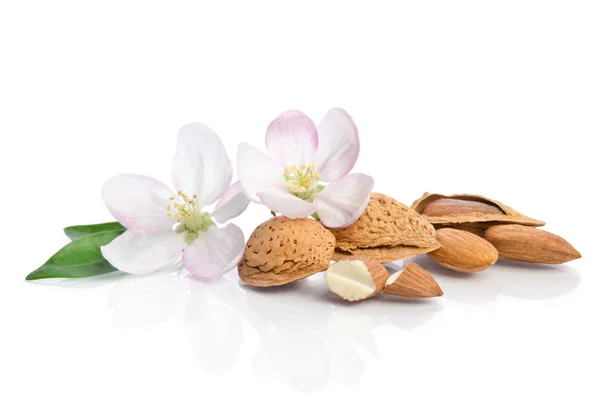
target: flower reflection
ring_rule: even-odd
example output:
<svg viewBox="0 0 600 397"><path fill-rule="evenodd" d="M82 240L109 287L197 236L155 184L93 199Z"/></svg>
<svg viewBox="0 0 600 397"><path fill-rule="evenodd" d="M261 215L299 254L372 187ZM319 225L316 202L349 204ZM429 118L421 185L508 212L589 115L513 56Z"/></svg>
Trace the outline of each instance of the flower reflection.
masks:
<svg viewBox="0 0 600 397"><path fill-rule="evenodd" d="M212 282L198 281L186 273L160 272L141 277L125 276L117 282L110 300L115 322L124 327L148 326L179 317L201 368L208 373L224 373L233 369L245 349L254 350L253 375L271 380L274 374L292 389L307 392L323 389L333 381L347 385L359 383L371 359L379 357L378 329L383 326L392 327L399 332L411 332L433 319L442 309L445 298L459 303L478 304L492 301L502 294L523 299L547 299L561 296L576 288L579 283L579 274L571 267L546 267L527 265L511 265L501 261L484 273L461 275L447 270L424 257L418 257L417 262L430 271L445 291L444 299L411 300L383 295L353 304L340 301L328 289L321 274L284 286L262 289L241 284L236 274L230 274ZM249 324L255 333L244 331Z"/></svg>

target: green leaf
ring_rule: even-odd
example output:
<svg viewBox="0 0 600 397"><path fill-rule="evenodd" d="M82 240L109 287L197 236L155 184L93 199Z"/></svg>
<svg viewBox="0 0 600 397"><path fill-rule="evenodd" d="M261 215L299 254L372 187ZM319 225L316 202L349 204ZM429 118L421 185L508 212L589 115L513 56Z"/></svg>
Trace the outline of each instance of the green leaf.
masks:
<svg viewBox="0 0 600 397"><path fill-rule="evenodd" d="M119 231L123 232L127 229L118 222L112 222L110 223L106 223L89 225L85 225L71 226L64 228L64 232L71 240L75 240L79 238L90 234L108 231Z"/></svg>
<svg viewBox="0 0 600 397"><path fill-rule="evenodd" d="M117 270L104 259L101 253L100 247L110 243L123 232L122 231L108 231L97 233L87 235L71 242L61 249L55 254L42 266L29 274L25 280L33 280L49 278L74 278L94 276L109 273Z"/></svg>

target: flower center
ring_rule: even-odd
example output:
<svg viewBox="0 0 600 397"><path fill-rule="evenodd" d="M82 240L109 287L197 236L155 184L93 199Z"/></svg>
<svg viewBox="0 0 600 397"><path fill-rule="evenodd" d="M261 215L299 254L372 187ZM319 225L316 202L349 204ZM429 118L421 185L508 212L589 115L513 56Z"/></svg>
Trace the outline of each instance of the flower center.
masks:
<svg viewBox="0 0 600 397"><path fill-rule="evenodd" d="M318 184L321 178L313 163L307 165L303 163L299 167L291 165L284 168L284 176L286 181L286 185L290 193L305 201L312 201L314 197L314 194L322 190L324 186Z"/></svg>
<svg viewBox="0 0 600 397"><path fill-rule="evenodd" d="M177 225L175 229L176 233L186 233L186 242L191 243L202 233L206 232L209 228L215 224L210 218L209 212L202 212L202 207L198 202L197 194L190 197L179 190L176 197L170 197L170 201L167 207L167 215L176 219Z"/></svg>

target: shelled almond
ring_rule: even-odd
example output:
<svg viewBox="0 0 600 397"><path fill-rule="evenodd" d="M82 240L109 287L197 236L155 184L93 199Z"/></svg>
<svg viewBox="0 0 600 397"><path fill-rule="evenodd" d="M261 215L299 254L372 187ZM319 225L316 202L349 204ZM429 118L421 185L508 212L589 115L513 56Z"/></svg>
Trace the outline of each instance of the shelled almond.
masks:
<svg viewBox="0 0 600 397"><path fill-rule="evenodd" d="M383 291L386 294L412 298L425 298L443 296L443 291L433 277L423 268L414 262L409 262L403 269L396 272L391 275L386 282L386 285Z"/></svg>
<svg viewBox="0 0 600 397"><path fill-rule="evenodd" d="M348 301L356 301L366 299L380 293L385 288L389 273L378 261L370 257L362 256L357 256L341 260L331 265L325 273L325 280L331 291L342 298Z"/></svg>
<svg viewBox="0 0 600 397"><path fill-rule="evenodd" d="M495 263L498 258L498 252L492 244L484 239L472 233L463 230L448 228L443 228L436 231L436 237L441 246L436 250L428 253L429 257L441 265L450 269L461 272L476 272L484 270Z"/></svg>
<svg viewBox="0 0 600 397"><path fill-rule="evenodd" d="M581 258L581 254L570 244L564 239L549 232L526 226L518 225L501 225L494 226L486 230L484 238L492 244L498 251L500 257L507 259L525 262L553 264L561 264L576 259Z"/></svg>

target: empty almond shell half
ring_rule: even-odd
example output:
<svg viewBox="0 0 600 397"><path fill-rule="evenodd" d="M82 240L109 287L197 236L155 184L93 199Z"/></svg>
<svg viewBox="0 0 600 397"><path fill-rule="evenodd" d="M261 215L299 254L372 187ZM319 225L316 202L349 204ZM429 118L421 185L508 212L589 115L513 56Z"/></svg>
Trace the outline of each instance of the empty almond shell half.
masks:
<svg viewBox="0 0 600 397"><path fill-rule="evenodd" d="M334 254L334 260L338 260L355 255L366 255L382 263L390 262L423 254L439 248L439 244L435 238L435 230L431 224L413 210L386 195L378 193L372 193L370 201L364 212L353 225L343 228L330 229L336 239L336 248Z"/></svg>
<svg viewBox="0 0 600 397"><path fill-rule="evenodd" d="M411 207L431 223L436 229L447 227L465 230L481 235L489 227L502 224L517 224L536 227L545 225L545 222L525 216L512 208L500 202L478 195L466 194L448 195L425 193L422 197L416 200Z"/></svg>

